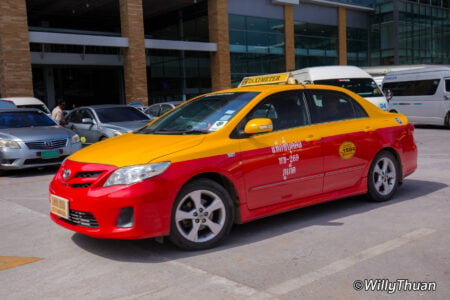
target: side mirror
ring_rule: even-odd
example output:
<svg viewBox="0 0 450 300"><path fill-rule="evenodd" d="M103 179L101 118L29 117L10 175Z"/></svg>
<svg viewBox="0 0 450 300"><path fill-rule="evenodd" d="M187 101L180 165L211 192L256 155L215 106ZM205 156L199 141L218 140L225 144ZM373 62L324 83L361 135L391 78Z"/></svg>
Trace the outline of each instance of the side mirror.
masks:
<svg viewBox="0 0 450 300"><path fill-rule="evenodd" d="M94 122L92 118L83 118L82 120L82 124L94 124Z"/></svg>
<svg viewBox="0 0 450 300"><path fill-rule="evenodd" d="M260 133L271 132L273 129L273 124L271 119L267 118L256 118L247 122L245 126L244 131L246 134L255 134Z"/></svg>

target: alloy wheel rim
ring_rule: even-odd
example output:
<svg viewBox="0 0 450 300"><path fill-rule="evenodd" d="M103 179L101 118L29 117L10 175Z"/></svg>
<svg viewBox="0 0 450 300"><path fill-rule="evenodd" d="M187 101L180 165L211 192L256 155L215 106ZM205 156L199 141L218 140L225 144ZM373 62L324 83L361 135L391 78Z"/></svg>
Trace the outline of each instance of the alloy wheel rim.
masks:
<svg viewBox="0 0 450 300"><path fill-rule="evenodd" d="M395 186L396 182L396 169L394 164L392 160L385 157L377 161L374 169L373 176L373 180L374 186L378 193L384 196L390 194L393 190Z"/></svg>
<svg viewBox="0 0 450 300"><path fill-rule="evenodd" d="M206 242L216 237L222 230L225 224L226 216L226 212L224 204L221 198L216 194L207 190L196 190L184 196L178 205L175 212L175 222L179 233L187 240L197 243Z"/></svg>

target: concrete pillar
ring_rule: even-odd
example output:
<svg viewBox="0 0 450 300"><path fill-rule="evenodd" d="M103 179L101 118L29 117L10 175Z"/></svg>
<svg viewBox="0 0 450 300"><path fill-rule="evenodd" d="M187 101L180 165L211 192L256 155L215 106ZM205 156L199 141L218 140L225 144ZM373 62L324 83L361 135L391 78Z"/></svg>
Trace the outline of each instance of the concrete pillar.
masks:
<svg viewBox="0 0 450 300"><path fill-rule="evenodd" d="M128 48L124 50L124 75L126 102L138 101L148 106L147 76L144 29L143 12L142 0L120 0L120 8L121 28L122 36L128 38Z"/></svg>
<svg viewBox="0 0 450 300"><path fill-rule="evenodd" d="M26 5L26 0L1 0L0 3L0 97L27 96L33 96L33 88L31 64L30 53L28 27Z"/></svg>
<svg viewBox="0 0 450 300"><path fill-rule="evenodd" d="M346 8L344 7L339 7L338 10L338 41L339 65L347 65L347 37L346 12Z"/></svg>
<svg viewBox="0 0 450 300"><path fill-rule="evenodd" d="M284 22L285 44L285 63L286 71L290 71L295 69L295 41L294 18L294 11L292 5L286 4L284 7Z"/></svg>
<svg viewBox="0 0 450 300"><path fill-rule="evenodd" d="M217 52L211 54L211 71L212 89L213 91L222 89L231 88L231 82L230 58L229 41L229 36L228 15L227 0L208 0L209 40L217 44Z"/></svg>

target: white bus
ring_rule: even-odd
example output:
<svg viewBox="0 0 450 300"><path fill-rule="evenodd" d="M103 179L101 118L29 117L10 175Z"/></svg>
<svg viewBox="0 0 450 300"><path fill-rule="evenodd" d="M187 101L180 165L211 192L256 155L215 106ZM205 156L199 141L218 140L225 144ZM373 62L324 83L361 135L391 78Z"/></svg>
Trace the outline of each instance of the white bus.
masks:
<svg viewBox="0 0 450 300"><path fill-rule="evenodd" d="M317 67L312 67L296 70L291 72L292 76L300 83L309 83L331 85L345 88L363 97L375 105L386 111L388 110L388 104L386 98L371 75L363 70L355 66L321 66Z"/></svg>
<svg viewBox="0 0 450 300"><path fill-rule="evenodd" d="M390 111L402 113L406 115L411 122L417 124L438 125L442 125L450 128L449 120L450 114L450 67L428 67L425 68L387 73L383 81L383 90L390 96L389 107Z"/></svg>

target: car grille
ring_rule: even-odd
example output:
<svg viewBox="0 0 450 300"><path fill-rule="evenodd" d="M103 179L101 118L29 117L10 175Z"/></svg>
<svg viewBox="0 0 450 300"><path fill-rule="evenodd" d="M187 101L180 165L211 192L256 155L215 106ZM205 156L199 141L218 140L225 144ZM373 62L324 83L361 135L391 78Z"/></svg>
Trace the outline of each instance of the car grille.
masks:
<svg viewBox="0 0 450 300"><path fill-rule="evenodd" d="M24 161L24 165L44 164L59 163L60 163L68 156L61 156L61 157L50 159L43 159L39 158L33 159L27 159Z"/></svg>
<svg viewBox="0 0 450 300"><path fill-rule="evenodd" d="M76 174L75 178L94 178L99 177L99 175L103 172L101 171L92 171L90 172L80 172Z"/></svg>
<svg viewBox="0 0 450 300"><path fill-rule="evenodd" d="M71 224L85 227L94 228L99 228L98 223L94 216L91 213L78 211L74 210L70 210L69 215L69 220L61 218L61 220L63 220Z"/></svg>
<svg viewBox="0 0 450 300"><path fill-rule="evenodd" d="M74 188L87 188L93 183L83 183L79 184L72 184L71 187Z"/></svg>
<svg viewBox="0 0 450 300"><path fill-rule="evenodd" d="M26 144L29 149L36 150L43 150L60 148L65 147L67 143L67 139L58 139L54 140L39 141L31 142L27 142Z"/></svg>

